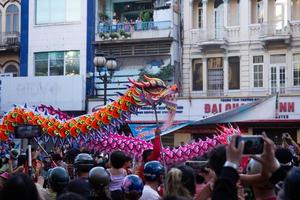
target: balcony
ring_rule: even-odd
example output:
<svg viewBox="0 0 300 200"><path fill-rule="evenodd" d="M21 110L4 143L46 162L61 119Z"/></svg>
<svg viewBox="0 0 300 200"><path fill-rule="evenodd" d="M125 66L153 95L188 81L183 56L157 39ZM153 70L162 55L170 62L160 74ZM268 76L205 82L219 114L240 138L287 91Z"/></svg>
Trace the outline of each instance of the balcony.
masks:
<svg viewBox="0 0 300 200"><path fill-rule="evenodd" d="M268 21L270 22L262 23L260 26L260 38L263 43L264 46L267 46L271 44L283 44L287 45L290 44L291 40L291 36L290 25L287 21Z"/></svg>
<svg viewBox="0 0 300 200"><path fill-rule="evenodd" d="M238 37L239 39L239 27L236 27L232 28L220 28L213 30L215 31L210 31L202 29L195 29L191 30L190 35L190 40L191 44L197 44L201 50L214 49L220 49L218 48L224 49L227 45L229 41L233 41L237 40Z"/></svg>
<svg viewBox="0 0 300 200"><path fill-rule="evenodd" d="M173 33L177 33L172 31L171 21L152 21L150 22L145 22L123 23L114 24L110 23L100 23L98 26L98 31L97 29L96 41L113 41L117 40L118 41L122 40L135 39L143 39L160 38L164 38L175 37L175 34L173 37Z"/></svg>
<svg viewBox="0 0 300 200"><path fill-rule="evenodd" d="M290 24L290 30L293 37L294 38L298 38L296 37L300 38L300 20L296 20L298 21L291 21Z"/></svg>
<svg viewBox="0 0 300 200"><path fill-rule="evenodd" d="M0 51L4 51L6 50L19 48L20 38L20 36L19 32L2 32L4 33L0 33Z"/></svg>

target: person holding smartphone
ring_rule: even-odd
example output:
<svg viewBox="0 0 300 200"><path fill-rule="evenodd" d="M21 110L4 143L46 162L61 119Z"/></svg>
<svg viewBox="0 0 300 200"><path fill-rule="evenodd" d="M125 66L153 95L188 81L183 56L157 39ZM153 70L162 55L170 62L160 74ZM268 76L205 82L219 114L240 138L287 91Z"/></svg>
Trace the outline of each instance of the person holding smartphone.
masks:
<svg viewBox="0 0 300 200"><path fill-rule="evenodd" d="M243 156L244 149L245 143L242 139L240 143L236 142L239 136L235 135L232 138L226 150L226 161L223 168L222 168L220 176L217 180L214 187L212 195L212 200L237 200L238 198L236 183L237 183L239 179L239 175L237 170L240 162ZM275 151L276 147L273 141L263 134L262 138L264 142L263 152L260 156L252 155L251 157L257 161L262 164L262 169L260 174L253 175L251 178L251 183L258 183L264 181L268 181L275 185L277 183L282 180L286 177L286 172L281 168L279 163L275 156Z"/></svg>

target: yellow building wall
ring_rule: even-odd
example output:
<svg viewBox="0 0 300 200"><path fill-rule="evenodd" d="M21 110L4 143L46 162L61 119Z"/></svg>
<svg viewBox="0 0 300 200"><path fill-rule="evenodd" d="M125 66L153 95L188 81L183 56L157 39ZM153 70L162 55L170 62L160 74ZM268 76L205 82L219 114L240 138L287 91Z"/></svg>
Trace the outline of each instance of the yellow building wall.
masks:
<svg viewBox="0 0 300 200"><path fill-rule="evenodd" d="M253 135L253 128L248 128L248 132L244 134L250 135Z"/></svg>
<svg viewBox="0 0 300 200"><path fill-rule="evenodd" d="M180 145L182 141L183 142L186 143L190 141L192 138L190 133L182 133L178 134L175 134L174 137L174 145L175 147Z"/></svg>

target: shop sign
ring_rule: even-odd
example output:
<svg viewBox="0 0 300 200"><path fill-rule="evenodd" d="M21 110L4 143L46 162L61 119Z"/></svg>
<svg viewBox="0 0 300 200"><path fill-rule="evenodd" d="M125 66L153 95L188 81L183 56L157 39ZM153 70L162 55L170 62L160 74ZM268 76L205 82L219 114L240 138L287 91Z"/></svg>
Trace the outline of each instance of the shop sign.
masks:
<svg viewBox="0 0 300 200"><path fill-rule="evenodd" d="M180 121L191 120L191 121L198 120L217 114L225 112L255 101L259 99L256 97L249 97L245 98L229 98L207 99L181 99L177 100L177 109L175 119ZM300 119L300 97L279 97L277 106L275 105L277 112L277 118L286 119ZM147 106L139 109L137 115L132 115L131 120L136 122L141 121L155 121L155 116L152 107ZM157 111L159 120L163 120L167 118L168 111L165 106L162 105L157 107ZM89 112L94 111L99 108L100 103L96 101L91 101L93 102L89 102ZM263 110L260 112L268 112L267 110Z"/></svg>
<svg viewBox="0 0 300 200"><path fill-rule="evenodd" d="M1 79L1 111L7 111L12 108L13 104L20 105L24 105L25 103L30 106L37 106L42 104L52 106L56 108L60 108L61 110L74 111L80 111L85 110L85 96L84 77L80 75L75 75L73 76L58 76L36 77L6 77Z"/></svg>

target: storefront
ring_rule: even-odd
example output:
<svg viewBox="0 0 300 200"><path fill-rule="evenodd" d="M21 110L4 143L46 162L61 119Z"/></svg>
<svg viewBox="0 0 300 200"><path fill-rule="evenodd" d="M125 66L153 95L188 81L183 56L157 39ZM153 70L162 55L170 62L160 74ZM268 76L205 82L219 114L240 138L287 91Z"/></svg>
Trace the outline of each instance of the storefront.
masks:
<svg viewBox="0 0 300 200"><path fill-rule="evenodd" d="M230 123L239 127L244 134L260 134L263 130L272 138L280 143L281 134L284 132L289 132L296 141L300 142L300 96L290 97L278 97L274 96L267 98L250 97L244 98L217 98L212 99L208 98L202 99L178 99L177 104L177 112L175 117L175 121L192 121L193 124L184 127L174 132L174 144L175 146L183 142L188 142L194 139L202 138L202 139L215 133L218 124L226 124ZM130 123L148 124L155 123L155 119L154 112L151 107L143 107L138 111L138 115L132 115ZM158 107L158 117L160 121L166 120L167 110L163 105ZM89 105L89 112L90 112L97 107L97 102L91 102Z"/></svg>

